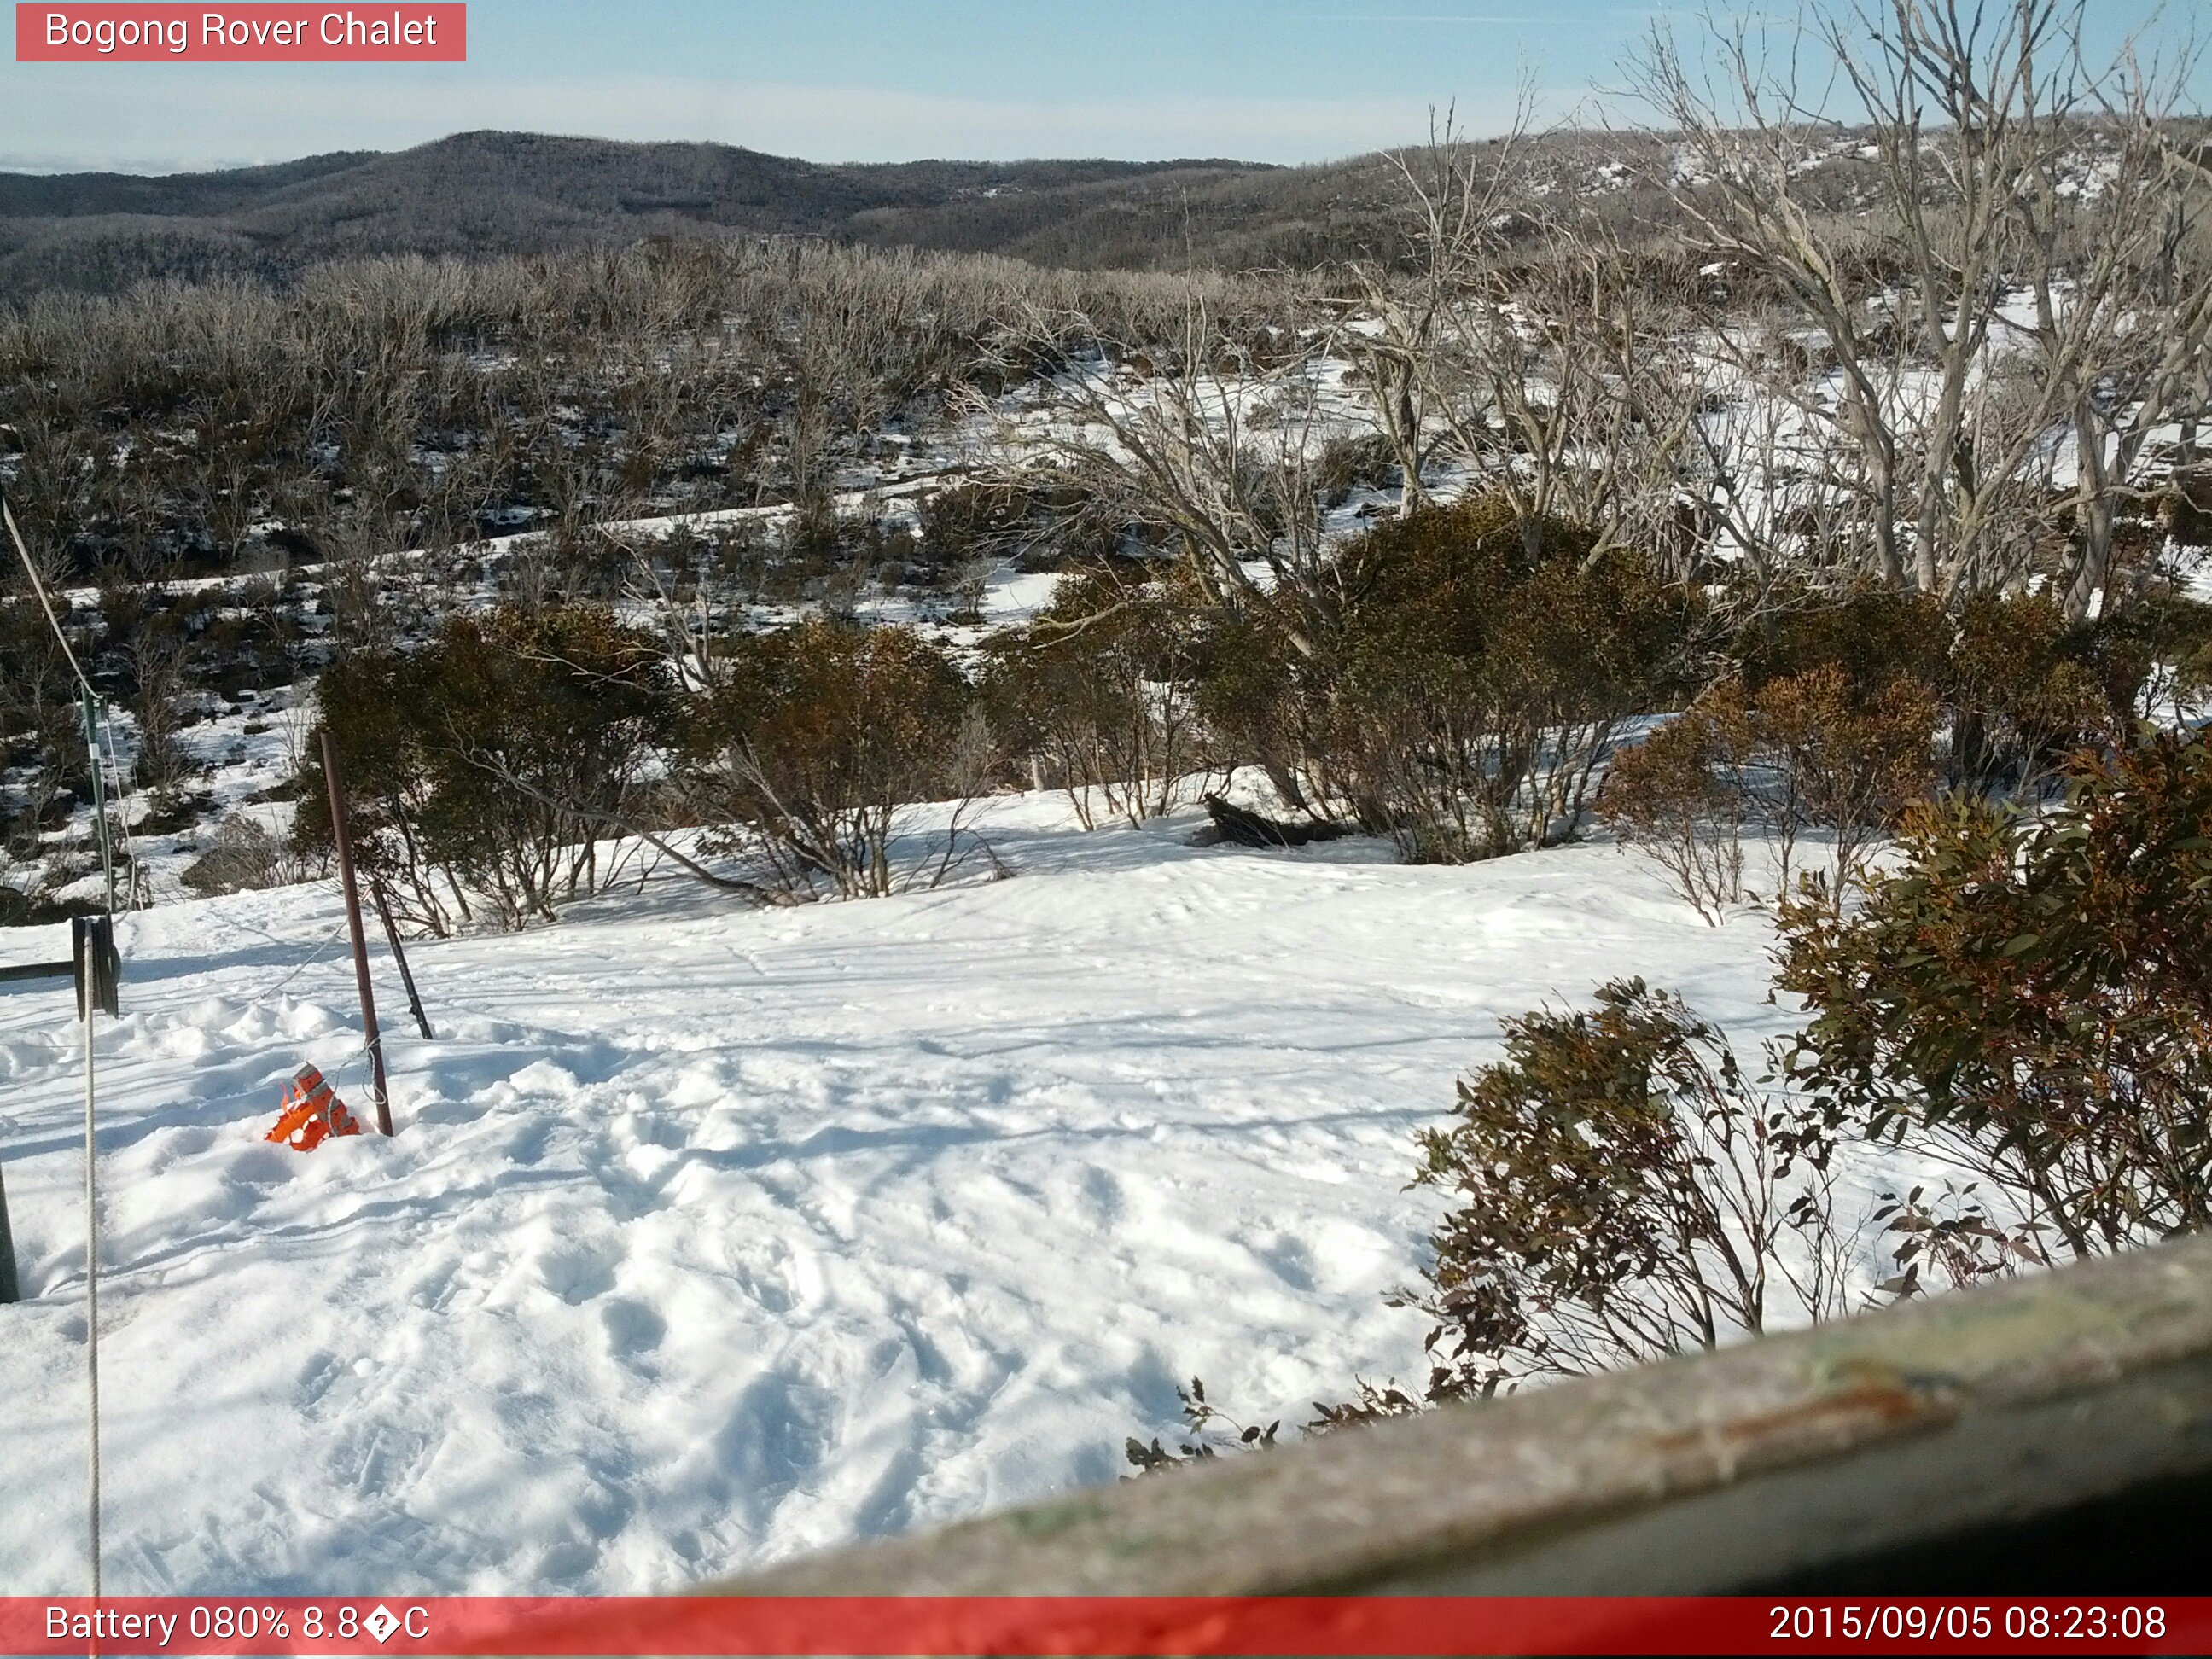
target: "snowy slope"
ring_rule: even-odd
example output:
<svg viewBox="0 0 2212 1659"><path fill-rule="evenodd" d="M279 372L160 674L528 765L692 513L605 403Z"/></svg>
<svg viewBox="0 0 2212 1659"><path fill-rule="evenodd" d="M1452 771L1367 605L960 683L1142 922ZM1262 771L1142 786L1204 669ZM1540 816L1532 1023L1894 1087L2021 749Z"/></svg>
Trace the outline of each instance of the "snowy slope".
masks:
<svg viewBox="0 0 2212 1659"><path fill-rule="evenodd" d="M1124 1434L1172 1424L1176 1377L1197 1370L1219 1401L1291 1420L1361 1373L1419 1376L1419 1319L1381 1300L1416 1272L1431 1200L1407 1193L1413 1131L1446 1109L1455 1074L1492 1054L1498 1018L1631 971L1680 988L1747 1042L1787 1018L1764 1003L1766 925L1749 915L1710 930L1635 860L1590 844L1458 869L1402 867L1375 842L1273 853L1184 845L1192 824L1078 833L1057 796L998 801L988 828L1014 880L792 912L746 910L676 883L594 905L537 933L424 943L411 952L439 1039L417 1041L378 945L399 1130L299 1155L261 1141L289 1073L312 1059L366 1107L337 899L328 884L164 907L125 921L125 1018L101 1026L108 1584L111 1591L646 1590L1115 1477ZM66 990L15 985L0 991L0 1146L29 1302L0 1314L0 1593L55 1593L82 1585L82 1261L78 1061ZM10 961L47 952L48 932L12 935Z"/></svg>

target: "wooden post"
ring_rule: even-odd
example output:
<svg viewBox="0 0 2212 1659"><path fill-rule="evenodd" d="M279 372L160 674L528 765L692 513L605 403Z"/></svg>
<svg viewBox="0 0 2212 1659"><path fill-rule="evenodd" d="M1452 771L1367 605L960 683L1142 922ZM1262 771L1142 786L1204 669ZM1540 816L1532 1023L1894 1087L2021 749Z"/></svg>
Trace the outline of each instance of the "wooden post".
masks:
<svg viewBox="0 0 2212 1659"><path fill-rule="evenodd" d="M356 967L366 1046L370 1058L378 1128L387 1138L394 1133L388 1101L386 1071L370 976L349 834L349 811L343 781L334 743L326 726L320 735L336 854L339 867Z"/></svg>
<svg viewBox="0 0 2212 1659"><path fill-rule="evenodd" d="M71 920L72 957L67 961L14 964L0 969L0 982L61 977L75 979L79 1015L86 1030L87 1111L87 1190L88 1218L95 1218L93 1155L91 1018L101 1011L113 1017L119 1012L120 961L115 948L112 917L77 917ZM0 1306L15 1304L21 1298L3 1181L0 1181ZM88 1242L88 1302L96 1302L97 1248ZM96 1327L88 1327L88 1340L96 1347ZM96 1241L96 1225L90 1231Z"/></svg>
<svg viewBox="0 0 2212 1659"><path fill-rule="evenodd" d="M370 883L372 897L377 908L406 992L410 1009L422 1039L434 1042L434 1035L423 1008L404 955L398 935L380 881L373 876Z"/></svg>
<svg viewBox="0 0 2212 1659"><path fill-rule="evenodd" d="M4 1188L4 1179L0 1179L0 1305L9 1305L20 1302L20 1287L14 1252Z"/></svg>
<svg viewBox="0 0 2212 1659"><path fill-rule="evenodd" d="M104 780L104 771L98 736L98 708L89 686L81 693L82 719L91 772L96 830L105 877L107 913L112 916L117 908L111 828Z"/></svg>

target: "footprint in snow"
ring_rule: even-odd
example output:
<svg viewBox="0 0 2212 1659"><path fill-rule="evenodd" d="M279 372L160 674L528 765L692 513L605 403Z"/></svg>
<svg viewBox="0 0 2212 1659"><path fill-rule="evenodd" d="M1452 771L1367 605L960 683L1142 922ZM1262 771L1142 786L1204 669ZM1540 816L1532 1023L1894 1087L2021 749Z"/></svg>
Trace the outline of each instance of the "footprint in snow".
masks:
<svg viewBox="0 0 2212 1659"><path fill-rule="evenodd" d="M538 1278L544 1287L572 1305L580 1305L612 1290L617 1269L625 1252L615 1243L572 1239L553 1245L538 1260Z"/></svg>
<svg viewBox="0 0 2212 1659"><path fill-rule="evenodd" d="M634 1364L659 1347L667 1333L666 1322L654 1310L642 1303L625 1297L610 1297L600 1304L598 1312L613 1358Z"/></svg>

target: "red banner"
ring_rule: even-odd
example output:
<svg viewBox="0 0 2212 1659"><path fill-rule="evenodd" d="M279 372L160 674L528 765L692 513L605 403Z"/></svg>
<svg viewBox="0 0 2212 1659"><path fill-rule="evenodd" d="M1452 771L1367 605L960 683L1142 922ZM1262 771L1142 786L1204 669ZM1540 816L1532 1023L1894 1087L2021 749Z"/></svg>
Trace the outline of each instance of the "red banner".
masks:
<svg viewBox="0 0 2212 1659"><path fill-rule="evenodd" d="M159 3L32 3L20 0L15 8L15 55L18 62L461 62L467 57L465 3L352 4L252 3L196 5Z"/></svg>
<svg viewBox="0 0 2212 1659"><path fill-rule="evenodd" d="M1298 1656L1347 1659L1387 1655L1686 1655L1919 1651L1931 1654L2212 1653L2212 1597L1809 1597L1620 1598L1414 1597L819 1597L508 1598L392 1597L0 1599L0 1652L14 1655L368 1655L915 1656L935 1659L986 1655Z"/></svg>

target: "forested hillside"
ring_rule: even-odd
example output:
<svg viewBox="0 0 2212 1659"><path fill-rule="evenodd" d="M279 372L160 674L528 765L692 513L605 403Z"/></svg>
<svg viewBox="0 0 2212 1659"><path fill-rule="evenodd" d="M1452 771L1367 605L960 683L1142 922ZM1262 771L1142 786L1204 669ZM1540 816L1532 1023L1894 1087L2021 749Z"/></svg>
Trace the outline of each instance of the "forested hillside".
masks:
<svg viewBox="0 0 2212 1659"><path fill-rule="evenodd" d="M866 245L1005 255L1071 270L1313 269L1370 258L1401 263L1410 253L1400 157L1381 153L1295 168L1212 159L1142 163L1097 161L826 165L709 143L633 143L523 133L472 132L393 154L339 153L263 167L172 176L0 174L0 300L50 290L116 293L147 278L235 276L282 281L330 260L402 254L486 258L664 237L801 234ZM1465 145L1478 168L1510 167L1519 189L1596 209L1622 225L1653 229L1678 222L1663 189L1669 146L1649 135L1563 131ZM1815 159L1800 185L1814 199L1844 208L1873 196L1868 162L1844 149Z"/></svg>
<svg viewBox="0 0 2212 1659"><path fill-rule="evenodd" d="M529 134L475 131L395 154L340 153L269 167L154 179L118 174L0 175L0 295L55 288L112 293L147 276L282 276L331 258L400 253L497 256L653 236L745 232L987 248L1021 240L1068 221L1136 210L1224 179L1263 179L1275 169L1220 161L1139 163L1100 161L823 165L711 143L634 143Z"/></svg>

